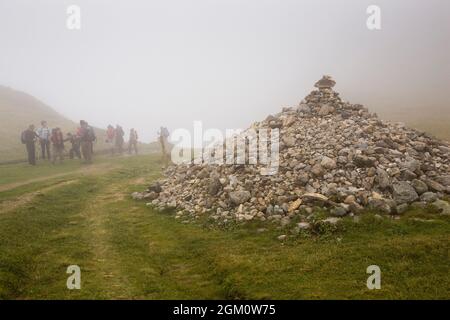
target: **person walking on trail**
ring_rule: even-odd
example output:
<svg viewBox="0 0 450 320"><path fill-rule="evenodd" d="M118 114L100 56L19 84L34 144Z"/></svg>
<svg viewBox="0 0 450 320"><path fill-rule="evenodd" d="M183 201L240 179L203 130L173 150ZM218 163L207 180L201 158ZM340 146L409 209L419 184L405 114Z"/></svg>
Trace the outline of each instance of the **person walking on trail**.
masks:
<svg viewBox="0 0 450 320"><path fill-rule="evenodd" d="M138 154L138 149L137 145L138 141L138 136L137 131L133 128L131 129L130 130L129 140L128 153L130 154L132 153L132 149L134 150L135 154Z"/></svg>
<svg viewBox="0 0 450 320"><path fill-rule="evenodd" d="M79 132L81 149L82 154L84 159L86 163L92 163L92 159L93 143L96 139L94 131L92 127L88 125L87 121L81 120L80 121L80 128Z"/></svg>
<svg viewBox="0 0 450 320"><path fill-rule="evenodd" d="M115 135L115 130L113 126L112 125L108 125L106 133L106 139L105 141L110 151L112 156L115 154L115 147L114 143Z"/></svg>
<svg viewBox="0 0 450 320"><path fill-rule="evenodd" d="M52 144L52 154L53 152L52 163L55 164L57 159L58 158L59 158L59 162L62 163L64 159L64 139L63 134L60 128L54 128L52 130L50 139Z"/></svg>
<svg viewBox="0 0 450 320"><path fill-rule="evenodd" d="M39 138L40 145L42 154L42 159L46 159L46 154L49 161L51 159L50 150L50 145L51 129L48 128L47 123L44 119L42 122L41 120L41 126L42 127L38 128L36 132Z"/></svg>
<svg viewBox="0 0 450 320"><path fill-rule="evenodd" d="M123 153L124 135L125 134L121 126L117 124L116 126L115 133L115 145L120 155Z"/></svg>
<svg viewBox="0 0 450 320"><path fill-rule="evenodd" d="M70 159L74 159L75 155L78 159L81 159L80 144L80 140L79 136L75 135L71 133L67 133L67 138L63 141L67 141L71 143L71 148L69 151L69 157Z"/></svg>
<svg viewBox="0 0 450 320"><path fill-rule="evenodd" d="M31 165L36 165L36 150L35 146L36 138L40 138L39 137L35 131L35 129L34 125L30 125L26 130L22 132L21 139L22 143L25 144L28 158L28 163Z"/></svg>
<svg viewBox="0 0 450 320"><path fill-rule="evenodd" d="M168 153L169 152L168 139L168 138L170 134L167 128L163 127L160 127L159 138L162 150L162 154L163 166L166 167L168 166L169 161L170 157Z"/></svg>

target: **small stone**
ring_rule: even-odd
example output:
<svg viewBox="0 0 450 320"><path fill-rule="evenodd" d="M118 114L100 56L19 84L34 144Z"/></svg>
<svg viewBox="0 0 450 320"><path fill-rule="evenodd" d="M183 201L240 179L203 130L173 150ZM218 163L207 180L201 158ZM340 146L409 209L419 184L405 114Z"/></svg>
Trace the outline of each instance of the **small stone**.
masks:
<svg viewBox="0 0 450 320"><path fill-rule="evenodd" d="M430 203L435 201L438 200L438 197L436 193L430 192L425 192L420 196L420 200L427 203Z"/></svg>
<svg viewBox="0 0 450 320"><path fill-rule="evenodd" d="M229 195L231 202L235 205L239 205L244 203L248 201L251 197L251 196L250 192L243 190L239 191L230 192Z"/></svg>
<svg viewBox="0 0 450 320"><path fill-rule="evenodd" d="M345 204L349 204L349 205L357 201L356 200L356 199L354 195L350 195L346 197L344 201Z"/></svg>
<svg viewBox="0 0 450 320"><path fill-rule="evenodd" d="M324 171L323 167L319 164L317 164L313 166L311 170L311 173L317 177L320 177L324 175Z"/></svg>
<svg viewBox="0 0 450 320"><path fill-rule="evenodd" d="M407 169L402 171L401 176L403 180L407 180L410 181L416 178L418 176L413 172Z"/></svg>
<svg viewBox="0 0 450 320"><path fill-rule="evenodd" d="M375 160L374 158L370 158L366 156L360 155L356 155L353 160L353 162L356 166L361 168L368 167L373 167L375 164Z"/></svg>
<svg viewBox="0 0 450 320"><path fill-rule="evenodd" d="M337 224L340 220L342 218L334 217L330 217L323 220L319 220L325 223L333 224L333 225Z"/></svg>
<svg viewBox="0 0 450 320"><path fill-rule="evenodd" d="M332 159L326 156L322 158L320 165L324 168L330 170L336 168L336 162Z"/></svg>
<svg viewBox="0 0 450 320"><path fill-rule="evenodd" d="M310 223L306 222L301 222L297 224L298 228L302 230L310 229L311 226Z"/></svg>
<svg viewBox="0 0 450 320"><path fill-rule="evenodd" d="M425 182L422 181L417 179L413 179L415 180L412 180L411 184L419 195L420 195L428 191L428 187Z"/></svg>
<svg viewBox="0 0 450 320"><path fill-rule="evenodd" d="M450 186L450 175L444 175L436 177L436 181L442 185L447 187Z"/></svg>
<svg viewBox="0 0 450 320"><path fill-rule="evenodd" d="M438 192L443 192L447 189L445 187L437 182L430 179L429 178L426 182L427 186L433 191Z"/></svg>
<svg viewBox="0 0 450 320"><path fill-rule="evenodd" d="M385 189L391 186L389 174L384 170L379 168L377 170L377 180L379 185L381 189Z"/></svg>
<svg viewBox="0 0 450 320"><path fill-rule="evenodd" d="M309 175L305 172L303 172L298 175L296 180L297 184L301 186L305 186L307 184L309 180Z"/></svg>
<svg viewBox="0 0 450 320"><path fill-rule="evenodd" d="M158 182L156 182L151 185L150 185L148 189L150 191L154 191L152 192L158 193L162 192L162 187L160 183Z"/></svg>
<svg viewBox="0 0 450 320"><path fill-rule="evenodd" d="M390 204L387 200L388 199L381 199L373 198L373 197L369 199L368 203L369 207L373 209L378 210L384 213L389 214L392 212L392 208Z"/></svg>
<svg viewBox="0 0 450 320"><path fill-rule="evenodd" d="M408 208L408 204L402 204L398 206L397 206L396 210L398 214L402 214L406 212Z"/></svg>
<svg viewBox="0 0 450 320"><path fill-rule="evenodd" d="M143 194L139 192L133 192L131 195L131 197L135 200L142 200L143 198Z"/></svg>
<svg viewBox="0 0 450 320"><path fill-rule="evenodd" d="M442 215L450 215L450 205L447 201L441 200L437 200L431 204L435 207L435 208L439 210Z"/></svg>
<svg viewBox="0 0 450 320"><path fill-rule="evenodd" d="M352 202L349 206L349 210L354 214L360 214L364 209L361 205L356 202Z"/></svg>
<svg viewBox="0 0 450 320"><path fill-rule="evenodd" d="M172 209L177 207L177 203L176 200L174 200L170 202L167 204L167 207Z"/></svg>
<svg viewBox="0 0 450 320"><path fill-rule="evenodd" d="M198 178L203 179L208 178L209 176L209 172L207 168L203 168L199 173L197 176Z"/></svg>
<svg viewBox="0 0 450 320"><path fill-rule="evenodd" d="M296 139L295 138L291 136L287 136L282 139L284 144L288 147L291 147L295 146L296 142Z"/></svg>
<svg viewBox="0 0 450 320"><path fill-rule="evenodd" d="M320 80L316 82L314 86L320 89L329 89L333 88L336 83L332 78L331 76L324 75Z"/></svg>
<svg viewBox="0 0 450 320"><path fill-rule="evenodd" d="M302 203L302 201L300 198L298 199L291 203L291 204L288 209L288 212L293 212L293 211L298 209Z"/></svg>
<svg viewBox="0 0 450 320"><path fill-rule="evenodd" d="M208 187L208 194L212 196L216 195L220 190L222 187L222 185L219 179L217 178L211 178Z"/></svg>
<svg viewBox="0 0 450 320"><path fill-rule="evenodd" d="M335 112L335 108L328 104L322 105L318 112L318 115L321 116L326 116Z"/></svg>
<svg viewBox="0 0 450 320"><path fill-rule="evenodd" d="M143 195L143 199L149 200L153 200L158 198L159 194L153 191L150 192Z"/></svg>
<svg viewBox="0 0 450 320"><path fill-rule="evenodd" d="M329 199L325 196L321 194L315 193L305 193L302 197L305 201L310 200L316 201L320 201L327 202L328 200Z"/></svg>
<svg viewBox="0 0 450 320"><path fill-rule="evenodd" d="M393 186L393 197L397 204L408 203L410 203L418 199L419 197L417 193L413 187L409 184L407 182L401 181L402 182L395 183Z"/></svg>
<svg viewBox="0 0 450 320"><path fill-rule="evenodd" d="M347 214L347 210L344 208L340 206L339 206L332 208L330 211L330 213L332 216L339 217L345 216Z"/></svg>

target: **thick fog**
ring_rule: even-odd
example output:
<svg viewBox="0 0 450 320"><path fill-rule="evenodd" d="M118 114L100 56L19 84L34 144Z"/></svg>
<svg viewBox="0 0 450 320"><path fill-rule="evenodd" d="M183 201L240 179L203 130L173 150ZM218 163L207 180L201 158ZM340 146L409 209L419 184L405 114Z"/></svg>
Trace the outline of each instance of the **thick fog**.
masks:
<svg viewBox="0 0 450 320"><path fill-rule="evenodd" d="M0 84L32 94L72 120L84 119L99 127L119 123L125 128L135 127L147 141L155 138L159 126L191 129L194 120L202 120L205 128L245 128L251 123L279 111L282 106L294 106L313 88L313 84L324 74L332 75L337 83L335 88L345 100L366 105L372 109L387 114L398 109L415 111L420 108L438 112L449 112L450 66L450 2L446 0L370 0L337 1L265 0L141 0L82 0L63 1L49 0L0 0ZM366 25L368 6L374 4L381 8L381 30L369 30ZM69 30L66 25L68 15L66 11L70 5L78 5L81 10L81 30Z"/></svg>

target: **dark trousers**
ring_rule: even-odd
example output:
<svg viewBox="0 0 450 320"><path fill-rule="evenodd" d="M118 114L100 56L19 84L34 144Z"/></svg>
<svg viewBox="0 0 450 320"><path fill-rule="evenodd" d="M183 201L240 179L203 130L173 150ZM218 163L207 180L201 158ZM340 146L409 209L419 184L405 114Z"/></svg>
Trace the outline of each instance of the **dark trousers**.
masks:
<svg viewBox="0 0 450 320"><path fill-rule="evenodd" d="M122 154L123 152L123 146L124 142L123 138L118 137L117 139L116 137L116 141L115 144L119 154Z"/></svg>
<svg viewBox="0 0 450 320"><path fill-rule="evenodd" d="M128 150L129 154L131 154L133 149L136 155L137 153L138 155L137 141L131 141L129 142L129 146Z"/></svg>
<svg viewBox="0 0 450 320"><path fill-rule="evenodd" d="M91 141L82 141L81 144L81 149L84 160L88 163L91 163L92 161L92 151L93 145Z"/></svg>
<svg viewBox="0 0 450 320"><path fill-rule="evenodd" d="M42 140L40 141L42 154L42 159L45 159L47 153L47 157L50 161L51 156L50 155L50 141L48 140Z"/></svg>
<svg viewBox="0 0 450 320"><path fill-rule="evenodd" d="M29 164L34 165L36 164L36 156L35 151L36 153L35 147L35 143L33 142L30 142L26 143L26 148L28 156L28 160Z"/></svg>

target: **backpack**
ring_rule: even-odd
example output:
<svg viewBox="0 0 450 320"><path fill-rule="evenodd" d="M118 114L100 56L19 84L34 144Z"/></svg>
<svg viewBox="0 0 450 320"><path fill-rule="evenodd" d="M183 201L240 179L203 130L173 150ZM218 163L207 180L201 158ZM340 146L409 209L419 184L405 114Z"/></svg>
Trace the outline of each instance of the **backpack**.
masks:
<svg viewBox="0 0 450 320"><path fill-rule="evenodd" d="M25 144L26 142L26 130L24 130L21 134L21 140L22 144Z"/></svg>
<svg viewBox="0 0 450 320"><path fill-rule="evenodd" d="M135 131L131 131L130 134L130 141L137 141L138 139L137 131L133 130Z"/></svg>
<svg viewBox="0 0 450 320"><path fill-rule="evenodd" d="M107 138L110 142L111 141L114 139L114 135L115 133L113 128L108 128L106 135L107 133Z"/></svg>
<svg viewBox="0 0 450 320"><path fill-rule="evenodd" d="M87 134L88 140L93 142L94 141L96 140L96 136L94 131L92 127L89 126L87 129Z"/></svg>
<svg viewBox="0 0 450 320"><path fill-rule="evenodd" d="M164 126L161 130L161 136L165 138L169 137L170 134L167 128L165 127Z"/></svg>

